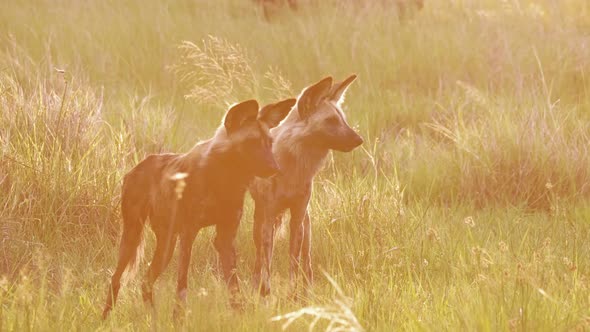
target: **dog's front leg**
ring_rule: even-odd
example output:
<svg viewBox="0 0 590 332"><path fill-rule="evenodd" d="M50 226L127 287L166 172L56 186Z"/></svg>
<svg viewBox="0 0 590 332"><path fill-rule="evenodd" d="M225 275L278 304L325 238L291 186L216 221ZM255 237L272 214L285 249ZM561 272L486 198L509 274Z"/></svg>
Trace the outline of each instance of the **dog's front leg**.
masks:
<svg viewBox="0 0 590 332"><path fill-rule="evenodd" d="M260 201L256 203L255 211L254 234L254 239L256 247L256 259L253 280L253 287L259 290L261 296L266 296L270 294L271 268L274 242L275 226L278 225L281 215L280 209L270 202Z"/></svg>
<svg viewBox="0 0 590 332"><path fill-rule="evenodd" d="M264 226L266 222L265 217L265 213L264 209L267 207L263 203L259 201L255 201L254 219L253 232L253 237L255 245L256 251L255 263L253 272L252 281L252 287L255 289L259 289L263 296L262 292L261 283L261 279L262 271L266 264L264 264L265 255L263 243L263 232Z"/></svg>
<svg viewBox="0 0 590 332"><path fill-rule="evenodd" d="M312 234L311 227L311 223L308 211L306 211L303 223L303 235L302 250L301 250L303 270L305 277L305 281L306 291L310 288L313 282L313 273L311 259L311 238Z"/></svg>
<svg viewBox="0 0 590 332"><path fill-rule="evenodd" d="M180 249L178 270L177 293L178 299L180 300L180 304L185 304L187 296L188 273L191 257L192 245L197 234L200 229L192 230L185 229L180 236Z"/></svg>
<svg viewBox="0 0 590 332"><path fill-rule="evenodd" d="M236 236L240 219L226 223L228 224L217 224L216 229L216 237L214 241L214 246L218 252L222 266L223 276L230 292L230 299L232 307L239 308L240 304L235 296L239 293L239 285L236 268L236 252L234 244L234 240Z"/></svg>
<svg viewBox="0 0 590 332"><path fill-rule="evenodd" d="M293 292L296 294L297 288L297 278L300 267L300 259L303 241L304 231L304 220L307 213L307 208L311 193L309 189L307 192L299 197L290 208L291 215L290 226L290 281Z"/></svg>

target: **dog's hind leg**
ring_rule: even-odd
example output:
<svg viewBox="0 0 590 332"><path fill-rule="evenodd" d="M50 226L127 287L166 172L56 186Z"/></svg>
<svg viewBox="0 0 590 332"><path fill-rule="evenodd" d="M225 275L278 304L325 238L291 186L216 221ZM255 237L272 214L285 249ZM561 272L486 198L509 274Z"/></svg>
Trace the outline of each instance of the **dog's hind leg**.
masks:
<svg viewBox="0 0 590 332"><path fill-rule="evenodd" d="M153 286L155 282L168 265L174 252L177 239L176 234L172 234L172 230L165 229L167 230L156 232L156 236L157 242L156 247L152 261L148 269L146 277L142 286L142 293L144 301L145 302L153 306Z"/></svg>

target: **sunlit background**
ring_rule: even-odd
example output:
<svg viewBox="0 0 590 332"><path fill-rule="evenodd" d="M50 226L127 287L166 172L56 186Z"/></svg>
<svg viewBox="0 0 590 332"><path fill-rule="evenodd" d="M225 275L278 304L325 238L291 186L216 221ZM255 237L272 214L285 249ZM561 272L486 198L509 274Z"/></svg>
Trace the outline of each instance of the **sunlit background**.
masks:
<svg viewBox="0 0 590 332"><path fill-rule="evenodd" d="M590 330L590 150L590 2L583 0L425 0L422 9L411 0L300 0L295 11L285 5L244 0L117 1L19 0L1 2L0 20L0 330L169 330L237 331L280 330L288 317L271 318L290 313L300 315L287 330L304 330L320 315L316 330L340 327L353 331L430 330ZM263 103L298 95L302 88L330 74L340 80L355 72L359 77L349 90L343 110L365 139L364 145L350 154L334 153L316 180L311 204L316 282L310 303L293 302L288 295L287 226L279 236L273 267L273 296L261 301L249 284L254 256L252 237L252 203L249 198L236 243L239 255L238 268L247 305L242 313L229 309L226 288L218 276L211 229L201 233L194 243L187 317L181 324L171 319L175 296L176 257L155 288L157 316L141 303L139 282L147 266L145 261L138 279L123 287L119 303L107 321L99 319L109 280L116 262L120 232L120 187L123 175L150 153L187 151L198 141L212 136L229 104L254 97ZM148 258L155 243L151 232L146 230Z"/></svg>

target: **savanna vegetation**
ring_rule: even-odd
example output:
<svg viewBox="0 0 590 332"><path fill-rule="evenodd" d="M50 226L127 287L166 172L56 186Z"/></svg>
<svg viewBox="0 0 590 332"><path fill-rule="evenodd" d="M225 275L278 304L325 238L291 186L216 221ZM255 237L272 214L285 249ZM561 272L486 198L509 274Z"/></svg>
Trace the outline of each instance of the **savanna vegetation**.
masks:
<svg viewBox="0 0 590 332"><path fill-rule="evenodd" d="M300 4L298 11L275 10L269 23L251 0L116 1L18 0L2 2L0 13L0 330L163 330L242 331L269 330L303 330L318 319L315 329L384 331L401 330L476 330L559 331L590 330L590 3L585 0L472 0L426 1L423 9L402 20L386 2L326 1ZM249 284L254 256L251 203L248 199L237 242L244 311L229 309L227 291L218 274L216 253L211 243L213 229L202 232L194 243L186 318L174 322L176 257L156 286L155 313L142 304L138 277L123 287L118 305L105 322L100 317L109 279L116 263L120 229L120 193L122 176L149 153L186 151L198 140L211 137L229 103L256 97L262 104L298 94L304 87L330 74L340 81L352 72L360 76L349 90L343 108L366 142L351 154L334 153L315 183L311 207L314 242L315 289L308 302L292 301L289 295L286 227L279 236L273 267L273 295L261 301ZM146 230L148 258L155 244L152 233Z"/></svg>

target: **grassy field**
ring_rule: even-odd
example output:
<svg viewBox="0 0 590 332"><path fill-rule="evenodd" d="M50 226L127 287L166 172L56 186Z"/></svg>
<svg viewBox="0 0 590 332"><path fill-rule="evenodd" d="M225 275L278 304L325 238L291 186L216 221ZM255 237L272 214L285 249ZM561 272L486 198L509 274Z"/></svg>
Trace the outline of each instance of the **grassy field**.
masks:
<svg viewBox="0 0 590 332"><path fill-rule="evenodd" d="M590 5L587 0L476 0L426 1L424 9L400 22L394 8L376 4L361 7L356 1L324 1L304 6L296 13L279 9L268 23L250 0L114 1L18 0L1 3L0 19L0 330L161 330L238 331L281 330L288 313L301 314L287 330L304 330L319 316L316 330L339 327L350 330L590 331ZM143 263L139 277L123 287L119 302L108 321L99 319L109 280L116 263L120 228L119 194L122 176L149 153L187 150L198 140L211 137L229 103L255 97L263 103L298 94L302 88L330 74L341 80L351 73L360 75L346 98L345 111L365 139L365 145L349 154L334 153L317 179L311 207L316 278L314 293L308 303L292 302L288 295L287 239L283 231L278 240L273 273L273 296L260 301L248 283L255 253L252 241L252 203L249 198L238 237L239 269L246 306L242 313L229 309L224 283L219 279L211 229L201 233L195 242L190 274L188 312L183 322L171 319L175 299L176 257L156 286L157 312L151 312L141 301L139 285L147 264ZM155 244L151 231L146 231L148 259Z"/></svg>

